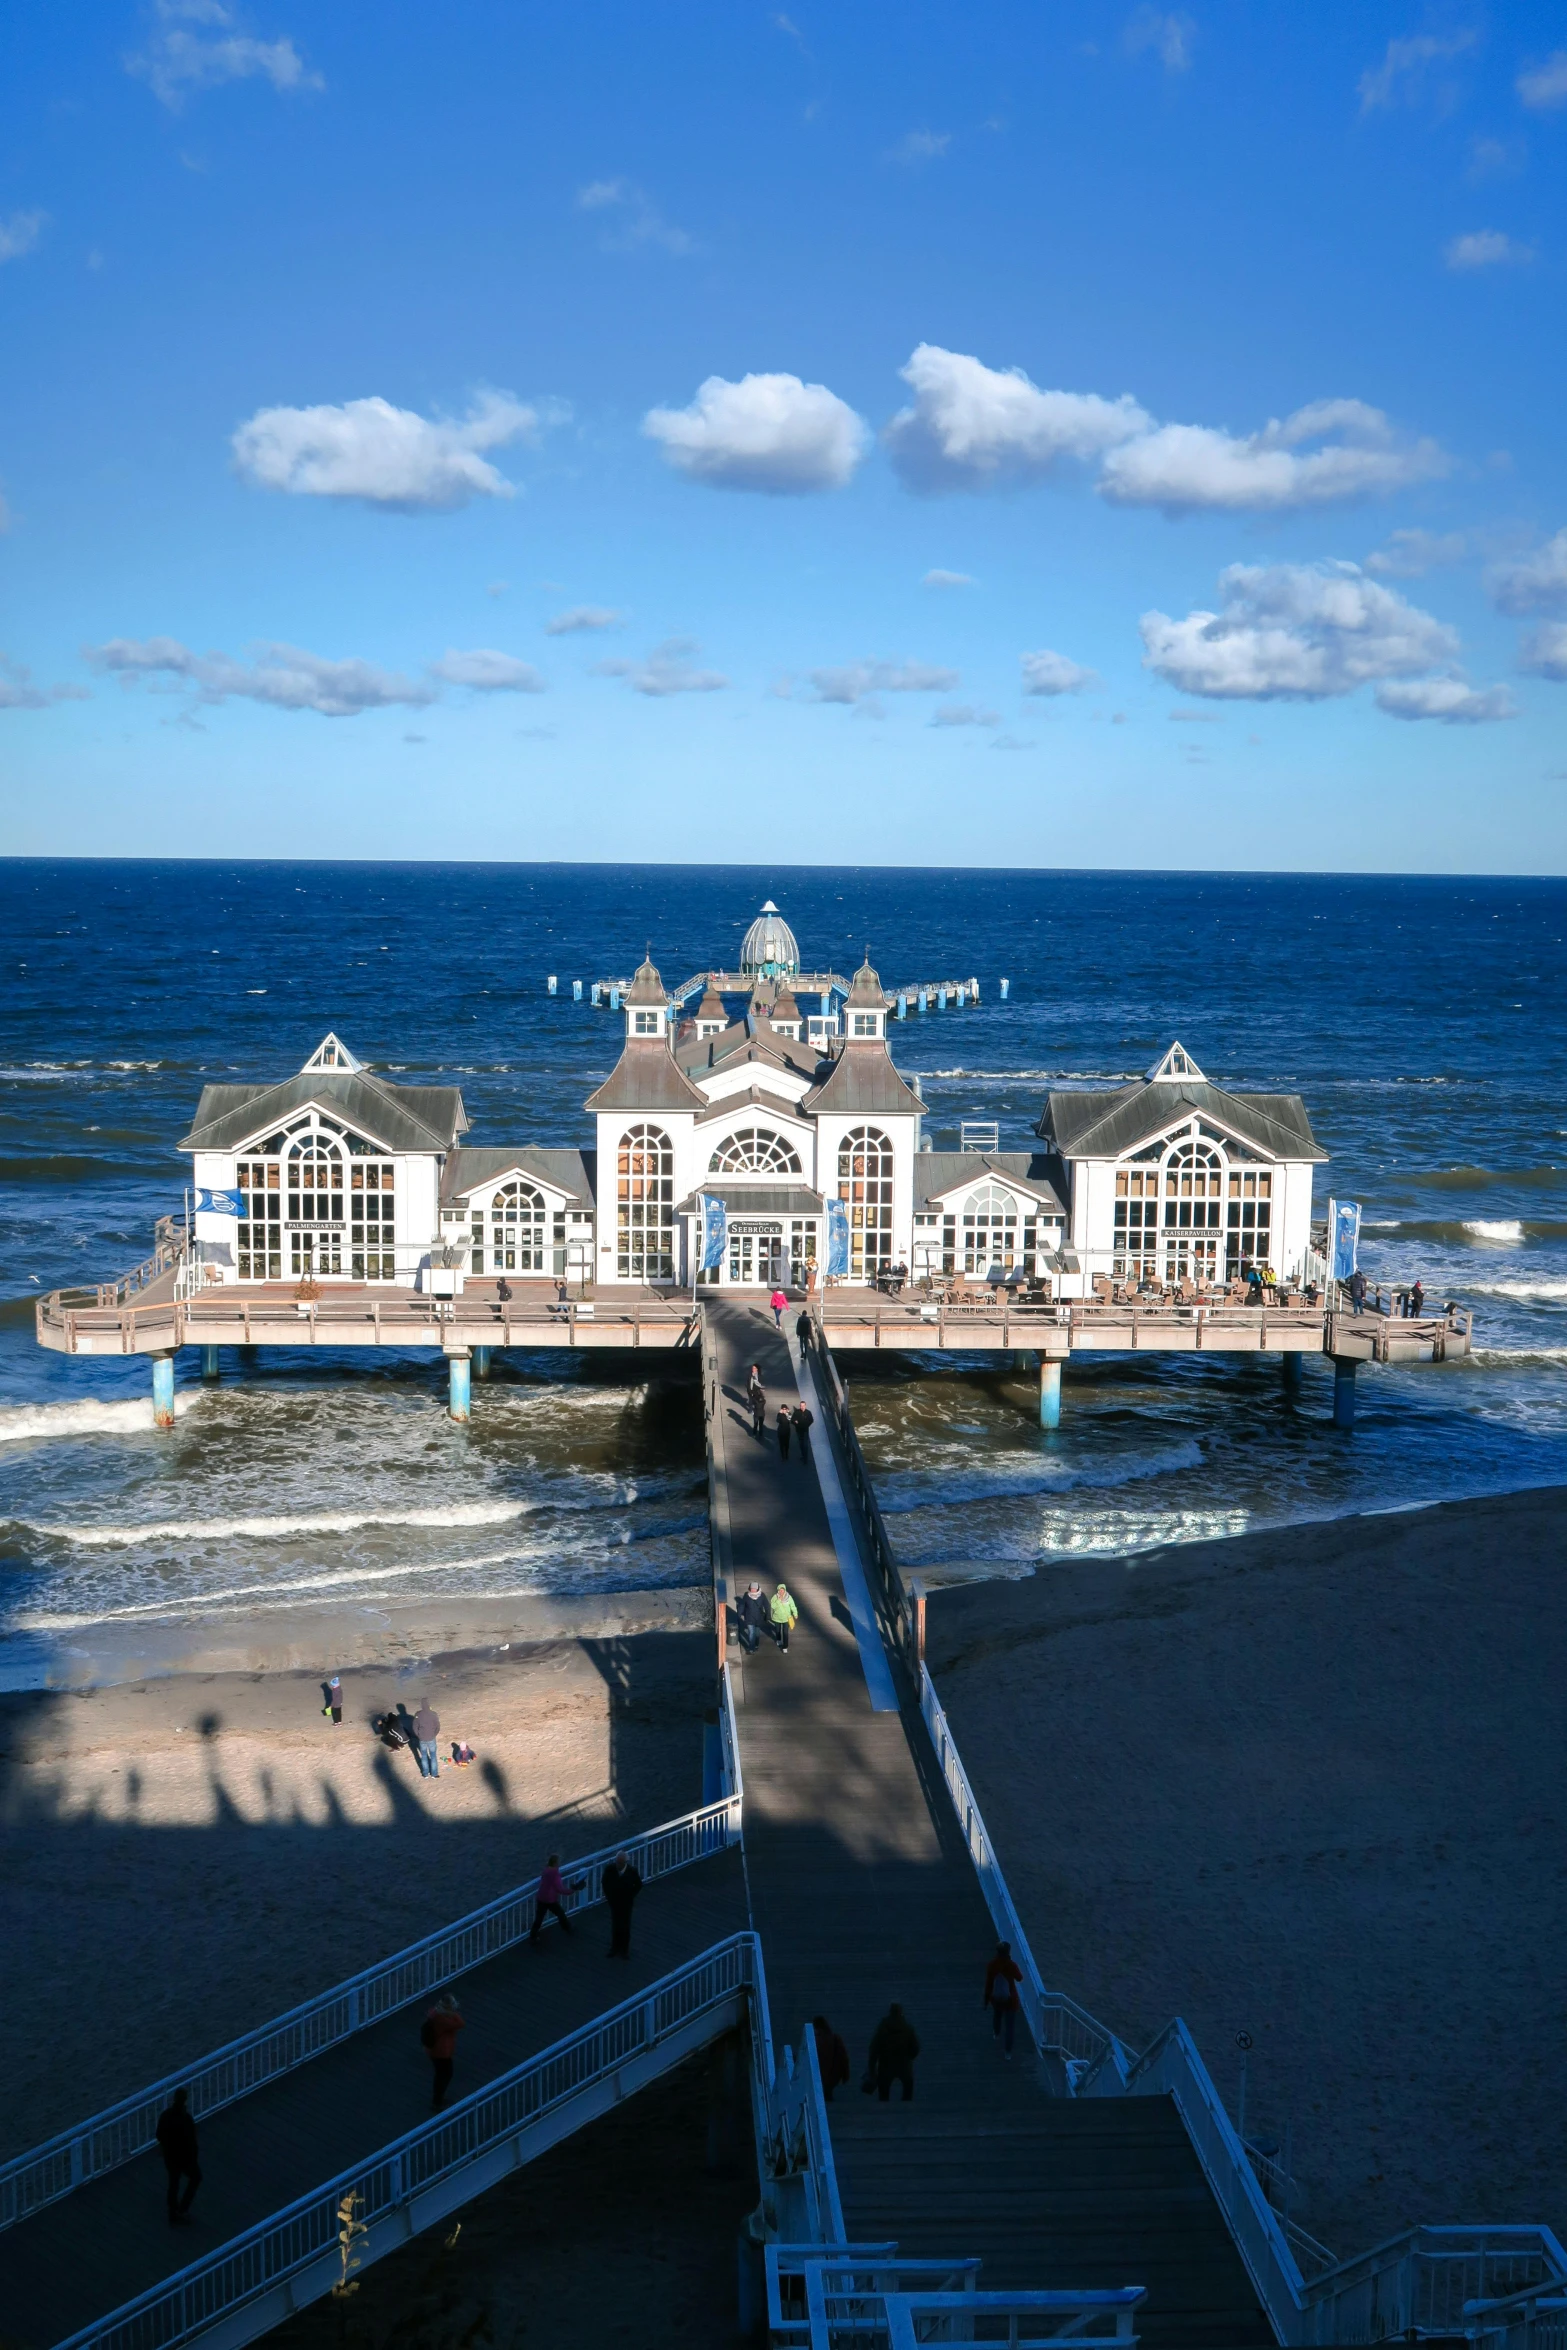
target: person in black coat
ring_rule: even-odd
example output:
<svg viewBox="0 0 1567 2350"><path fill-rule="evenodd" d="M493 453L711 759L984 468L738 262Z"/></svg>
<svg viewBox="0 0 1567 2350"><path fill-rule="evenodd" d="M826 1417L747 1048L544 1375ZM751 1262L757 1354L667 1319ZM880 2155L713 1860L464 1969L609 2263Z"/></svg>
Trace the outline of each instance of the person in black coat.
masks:
<svg viewBox="0 0 1567 2350"><path fill-rule="evenodd" d="M747 1653L755 1653L769 1620L766 1599L759 1584L753 1580L736 1601L736 1613L741 1647Z"/></svg>
<svg viewBox="0 0 1567 2350"><path fill-rule="evenodd" d="M189 2224L190 2206L201 2183L196 2125L189 2111L187 2090L182 2087L175 2090L171 2101L156 2123L156 2138L167 2171L167 2216L170 2225Z"/></svg>
<svg viewBox="0 0 1567 2350"><path fill-rule="evenodd" d="M612 1937L608 1955L629 1960L632 1911L634 1903L642 1887L643 1880L625 1852L621 1850L602 1874L602 1892L611 1915Z"/></svg>

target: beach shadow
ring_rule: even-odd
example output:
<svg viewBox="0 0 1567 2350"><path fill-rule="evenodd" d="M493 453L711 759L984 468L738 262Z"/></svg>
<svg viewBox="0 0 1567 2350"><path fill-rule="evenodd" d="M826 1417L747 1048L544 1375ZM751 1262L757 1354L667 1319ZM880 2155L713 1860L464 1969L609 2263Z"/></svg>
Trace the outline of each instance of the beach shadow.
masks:
<svg viewBox="0 0 1567 2350"><path fill-rule="evenodd" d="M480 1762L480 1775L485 1785L496 1798L498 1806L503 1810L510 1811L511 1807L508 1778L502 1766L487 1758Z"/></svg>

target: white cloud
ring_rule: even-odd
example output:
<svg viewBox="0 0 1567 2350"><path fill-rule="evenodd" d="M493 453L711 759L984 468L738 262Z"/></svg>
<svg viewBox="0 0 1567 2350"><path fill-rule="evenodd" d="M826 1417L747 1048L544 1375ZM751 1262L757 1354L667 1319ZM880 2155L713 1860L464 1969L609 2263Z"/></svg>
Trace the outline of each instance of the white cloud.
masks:
<svg viewBox="0 0 1567 2350"><path fill-rule="evenodd" d="M1400 442L1382 412L1356 399L1316 401L1244 438L1204 426L1162 425L1107 453L1099 486L1101 495L1116 504L1159 506L1172 515L1199 510L1277 511L1387 492L1446 472L1449 460L1433 441Z"/></svg>
<svg viewBox="0 0 1567 2350"><path fill-rule="evenodd" d="M219 651L199 656L173 638L157 637L146 640L115 639L101 646L83 648L92 665L119 675L127 685L139 678L168 678L191 689L199 702L216 705L237 697L289 710L312 710L329 717L354 716L371 709L397 705L424 706L435 700L435 688L359 659L331 660L282 643L259 646L254 663L244 664Z"/></svg>
<svg viewBox="0 0 1567 2350"><path fill-rule="evenodd" d="M1522 171L1527 157L1527 144L1521 139L1500 140L1494 137L1478 136L1471 141L1466 177L1476 182L1496 177L1513 176Z"/></svg>
<svg viewBox="0 0 1567 2350"><path fill-rule="evenodd" d="M951 692L960 684L960 673L949 668L909 660L898 662L881 660L860 662L813 670L809 676L819 702L849 705L864 703L881 693Z"/></svg>
<svg viewBox="0 0 1567 2350"><path fill-rule="evenodd" d="M616 609L582 604L549 618L543 625L544 633L552 637L575 633L601 631L621 625L626 615Z"/></svg>
<svg viewBox="0 0 1567 2350"><path fill-rule="evenodd" d="M938 708L931 717L930 725L937 728L957 728L974 726L986 728L998 727L1001 721L999 712L965 704L949 704Z"/></svg>
<svg viewBox="0 0 1567 2350"><path fill-rule="evenodd" d="M687 408L653 408L644 419L643 432L661 444L666 463L689 478L718 487L786 495L841 488L851 479L868 443L868 430L854 410L822 384L807 384L791 373L752 373L737 382L710 375Z"/></svg>
<svg viewBox="0 0 1567 2350"><path fill-rule="evenodd" d="M649 698L662 698L683 693L716 691L728 687L729 679L723 674L694 667L691 658L701 649L694 640L671 637L655 648L641 664L616 658L596 664L597 674L626 679L632 690Z"/></svg>
<svg viewBox="0 0 1567 2350"><path fill-rule="evenodd" d="M225 83L256 78L267 80L278 93L318 91L326 86L320 74L307 69L291 39L261 40L239 30L236 12L219 0L156 0L157 23L146 52L125 58L126 70L147 82L162 103L177 112L187 96Z"/></svg>
<svg viewBox="0 0 1567 2350"><path fill-rule="evenodd" d="M957 589L977 584L971 575L935 567L924 575L922 585L932 588L945 589Z"/></svg>
<svg viewBox="0 0 1567 2350"><path fill-rule="evenodd" d="M693 249L693 240L685 231L666 221L639 186L623 177L590 182L577 192L577 209L604 216L605 224L600 240L603 250L625 252L652 244L673 255L685 255Z"/></svg>
<svg viewBox="0 0 1567 2350"><path fill-rule="evenodd" d="M46 689L34 686L29 668L0 654L0 709L40 709L65 700L82 700L90 698L88 689L74 685L59 684Z"/></svg>
<svg viewBox="0 0 1567 2350"><path fill-rule="evenodd" d="M1187 71L1191 62L1191 47L1196 28L1190 16L1173 12L1163 13L1146 4L1136 10L1122 33L1122 46L1128 56L1136 57L1152 50L1169 72Z"/></svg>
<svg viewBox="0 0 1567 2350"><path fill-rule="evenodd" d="M975 357L921 343L901 372L916 396L887 426L885 436L893 462L910 487L927 492L976 488L1039 479L1065 460L1089 461L1148 428L1152 421L1128 394L1117 399L1037 388L1021 369L994 370Z"/></svg>
<svg viewBox="0 0 1567 2350"><path fill-rule="evenodd" d="M1423 692L1395 695L1382 704L1394 715L1468 722L1511 715L1505 694L1471 691L1455 673L1460 641L1453 629L1368 577L1357 565L1343 562L1309 565L1231 566L1220 575L1221 610L1196 610L1179 621L1155 610L1143 616L1144 665L1183 692L1210 698L1318 700L1346 695L1362 684L1416 678Z"/></svg>
<svg viewBox="0 0 1567 2350"><path fill-rule="evenodd" d="M1407 720L1431 719L1446 724L1477 724L1505 720L1517 715L1511 695L1503 685L1477 691L1455 677L1431 677L1378 685L1374 699L1385 713Z"/></svg>
<svg viewBox="0 0 1567 2350"><path fill-rule="evenodd" d="M1567 527L1528 555L1493 565L1487 575L1486 585L1494 603L1502 611L1518 617L1540 613L1567 613Z"/></svg>
<svg viewBox="0 0 1567 2350"><path fill-rule="evenodd" d="M23 257L35 248L48 215L40 209L15 211L0 222L0 264Z"/></svg>
<svg viewBox="0 0 1567 2350"><path fill-rule="evenodd" d="M1166 713L1170 723L1216 725L1224 723L1223 713L1178 709Z"/></svg>
<svg viewBox="0 0 1567 2350"><path fill-rule="evenodd" d="M239 472L255 485L292 494L353 499L406 512L451 510L477 495L511 497L515 491L482 454L520 438L535 439L548 416L504 393L487 391L477 396L463 420L429 419L376 397L302 408L279 407L260 410L234 433L232 445Z"/></svg>
<svg viewBox="0 0 1567 2350"><path fill-rule="evenodd" d="M1364 568L1378 577L1411 578L1423 576L1435 569L1463 561L1469 551L1469 537L1463 532L1435 534L1419 528L1393 530L1384 546L1367 556Z"/></svg>
<svg viewBox="0 0 1567 2350"><path fill-rule="evenodd" d="M1534 248L1497 231L1477 231L1455 236L1444 248L1443 257L1449 270L1468 272L1499 266L1526 264L1535 258Z"/></svg>
<svg viewBox="0 0 1567 2350"><path fill-rule="evenodd" d="M1516 87L1519 98L1526 107L1538 111L1549 111L1567 105L1567 49L1558 49L1537 66L1526 69L1517 76Z"/></svg>
<svg viewBox="0 0 1567 2350"><path fill-rule="evenodd" d="M430 673L444 682L484 692L514 692L537 693L547 691L547 682L534 666L524 661L496 650L477 649L466 651L450 650L440 659L429 664Z"/></svg>
<svg viewBox="0 0 1567 2350"><path fill-rule="evenodd" d="M1520 650L1519 665L1523 671L1557 682L1567 682L1567 622L1553 621L1541 625L1526 637Z"/></svg>
<svg viewBox="0 0 1567 2350"><path fill-rule="evenodd" d="M888 161L914 166L919 166L944 157L951 146L951 134L946 132L937 133L922 129L909 131L888 154Z"/></svg>
<svg viewBox="0 0 1567 2350"><path fill-rule="evenodd" d="M1021 655L1024 694L1051 697L1081 692L1098 681L1097 673L1052 650L1043 649Z"/></svg>
<svg viewBox="0 0 1567 2350"><path fill-rule="evenodd" d="M1363 113L1401 103L1418 103L1432 86L1434 70L1472 48L1476 37L1473 30L1463 29L1447 35L1421 35L1390 39L1381 64L1364 72L1358 85ZM1443 98L1447 92L1439 87L1438 96Z"/></svg>

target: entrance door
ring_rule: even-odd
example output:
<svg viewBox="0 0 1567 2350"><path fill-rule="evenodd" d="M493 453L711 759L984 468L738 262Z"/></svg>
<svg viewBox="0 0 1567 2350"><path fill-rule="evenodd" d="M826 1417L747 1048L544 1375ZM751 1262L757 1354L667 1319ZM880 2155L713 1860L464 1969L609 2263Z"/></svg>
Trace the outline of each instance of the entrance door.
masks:
<svg viewBox="0 0 1567 2350"><path fill-rule="evenodd" d="M728 1279L731 1285L775 1287L781 1283L783 1268L783 1233L781 1224L749 1222L741 1224L730 1220Z"/></svg>

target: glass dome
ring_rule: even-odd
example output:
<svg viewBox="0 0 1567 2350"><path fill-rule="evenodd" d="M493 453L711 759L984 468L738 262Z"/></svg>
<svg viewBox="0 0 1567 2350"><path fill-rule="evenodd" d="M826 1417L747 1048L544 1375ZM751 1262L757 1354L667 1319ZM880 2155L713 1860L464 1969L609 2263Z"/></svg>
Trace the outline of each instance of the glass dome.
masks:
<svg viewBox="0 0 1567 2350"><path fill-rule="evenodd" d="M799 952L795 936L770 899L748 930L743 941L740 969L746 976L793 977L799 973Z"/></svg>

